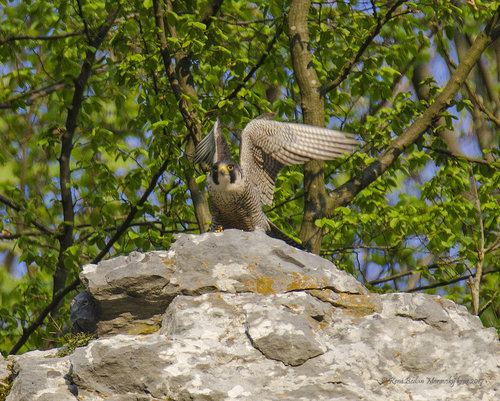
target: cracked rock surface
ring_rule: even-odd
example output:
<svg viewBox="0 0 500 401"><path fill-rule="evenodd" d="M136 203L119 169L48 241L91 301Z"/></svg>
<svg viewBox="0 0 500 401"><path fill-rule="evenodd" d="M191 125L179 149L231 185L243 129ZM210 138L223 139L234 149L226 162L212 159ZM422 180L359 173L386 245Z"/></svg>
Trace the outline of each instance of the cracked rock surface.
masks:
<svg viewBox="0 0 500 401"><path fill-rule="evenodd" d="M170 250L143 254L137 253L84 267L81 278L100 310L100 319L97 325L98 338L68 356L54 359L55 350L29 352L14 358L15 379L7 401L21 400L245 400L495 400L500 396L500 345L495 330L482 327L480 320L458 305L441 297L422 294L372 294L351 276L336 269L333 264L317 256L293 248L262 233L227 230L223 232L198 235L179 235Z"/></svg>

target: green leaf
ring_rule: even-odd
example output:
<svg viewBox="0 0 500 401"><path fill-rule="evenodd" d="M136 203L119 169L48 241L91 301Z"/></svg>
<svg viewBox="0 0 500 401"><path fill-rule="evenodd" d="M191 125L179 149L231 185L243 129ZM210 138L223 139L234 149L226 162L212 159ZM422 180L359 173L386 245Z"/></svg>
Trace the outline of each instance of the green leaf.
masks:
<svg viewBox="0 0 500 401"><path fill-rule="evenodd" d="M203 174L197 177L196 178L196 182L197 184L201 184L201 183L205 182L206 178L206 174Z"/></svg>

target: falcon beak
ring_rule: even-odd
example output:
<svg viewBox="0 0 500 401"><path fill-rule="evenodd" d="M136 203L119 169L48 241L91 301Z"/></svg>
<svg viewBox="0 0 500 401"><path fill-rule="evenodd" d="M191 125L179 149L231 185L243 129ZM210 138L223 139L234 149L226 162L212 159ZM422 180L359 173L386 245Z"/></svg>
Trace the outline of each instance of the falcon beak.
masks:
<svg viewBox="0 0 500 401"><path fill-rule="evenodd" d="M218 170L218 173L224 175L228 174L228 171L226 166L220 166Z"/></svg>

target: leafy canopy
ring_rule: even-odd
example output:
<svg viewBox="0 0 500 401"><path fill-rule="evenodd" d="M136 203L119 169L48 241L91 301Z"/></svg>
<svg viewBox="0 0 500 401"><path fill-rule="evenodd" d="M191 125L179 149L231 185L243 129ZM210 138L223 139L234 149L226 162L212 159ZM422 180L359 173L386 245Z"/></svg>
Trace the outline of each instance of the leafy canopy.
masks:
<svg viewBox="0 0 500 401"><path fill-rule="evenodd" d="M238 133L251 118L273 110L284 121L301 121L300 92L293 70L286 18L289 1L222 1L219 8L204 0L107 2L99 0L12 2L1 0L0 9L0 231L0 350L6 355L59 289L76 278L83 264L93 261L136 206L136 213L104 257L170 247L174 233L202 231L194 211L192 175L202 176L194 184L203 191L203 171L195 171L184 153L198 124L205 133L219 116L237 157ZM500 327L499 274L499 196L500 178L498 158L499 110L498 62L500 50L497 43L488 49L454 102L417 142L408 148L385 173L360 192L350 204L315 222L324 229L322 253L377 291L428 289L462 303L476 313L487 306L481 317L486 325ZM429 107L475 38L496 12L495 2L449 2L315 1L309 11L308 25L313 66L325 89L325 125L359 134L364 146L356 155L325 164L326 191L338 187L371 163ZM303 216L304 191L301 167L289 167L277 179L274 205L267 211L271 220L291 236L297 237ZM66 297L58 312L49 316L25 342L20 351L58 345L69 328L68 306L71 296ZM483 272L479 293L479 308L475 308L467 275ZM163 10L165 44L154 11ZM61 172L69 149L68 176ZM416 80L418 69L429 71L426 77ZM140 200L151 185L153 190L144 203ZM85 82L83 74L87 62L90 74ZM99 42L99 32L108 23L108 28ZM81 104L75 103L82 82ZM156 186L154 179L159 170L162 174ZM54 279L60 272L63 284Z"/></svg>

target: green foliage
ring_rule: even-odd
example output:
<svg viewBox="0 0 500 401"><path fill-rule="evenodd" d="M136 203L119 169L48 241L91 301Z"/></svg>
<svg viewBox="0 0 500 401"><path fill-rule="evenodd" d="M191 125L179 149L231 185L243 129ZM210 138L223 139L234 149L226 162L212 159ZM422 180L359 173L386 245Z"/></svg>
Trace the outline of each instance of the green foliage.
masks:
<svg viewBox="0 0 500 401"><path fill-rule="evenodd" d="M0 401L5 401L10 392L12 386L14 375L13 371L12 373L12 368L13 364L11 362L8 366L8 367L11 371L11 375L4 379L0 379Z"/></svg>
<svg viewBox="0 0 500 401"><path fill-rule="evenodd" d="M67 270L67 284L77 277L82 265L93 260L144 193L165 159L169 164L158 185L106 257L169 247L175 232L199 232L187 183L193 173L183 152L190 133L162 61L152 1L134 1L121 4L120 12L97 52L78 117L70 161L74 219L74 237L71 246L60 255L60 236L64 225L59 166L61 143L75 91L75 83L90 47L88 37L98 31L115 3L96 0L73 3L45 0L34 2L0 3L0 195L15 202L17 209L0 202L0 352L6 354L52 298L54 272L61 257ZM495 299L499 278L498 248L499 200L498 127L484 116L465 90L444 115L444 125L429 127L428 134L404 152L392 167L331 218L320 218L317 223L324 228L323 252L341 267L367 282L401 273L409 274L370 288L376 291L392 291L449 281L475 272L480 263L484 272L479 304L494 300L481 316L485 324L500 328L500 299ZM476 1L477 11L470 6L458 8L445 1L403 3L370 42L370 36L387 12L389 1L314 2L309 15L310 44L314 67L322 84L333 82L367 41L367 47L339 85L325 94L326 125L357 133L366 145L363 152L325 165L327 191L334 190L375 160L432 102L417 99L410 82L416 64L431 62L433 76L426 80L431 98L441 91L447 76L447 54L456 54L455 34L477 34L492 16L494 2ZM257 115L274 110L282 120L301 121L300 92L293 74L286 23L289 1L224 2L217 15L201 20L209 0L173 2L173 9L165 14L165 21L176 34L166 35L170 56L186 57L196 94L182 93L206 132L219 116L237 155L238 130ZM278 177L273 207L267 211L272 221L292 236L299 236L304 200L302 168L289 167ZM58 311L30 336L22 350L60 346L69 327L69 296ZM429 289L472 308L470 290L463 280ZM453 129L465 154L488 161L482 164L443 151L448 146L438 134L446 127ZM494 110L495 99L490 99L477 76L471 83L488 109ZM495 80L496 56L491 48L483 56L490 79ZM197 183L203 189L204 175L199 168Z"/></svg>
<svg viewBox="0 0 500 401"><path fill-rule="evenodd" d="M85 346L96 337L92 334L84 333L78 333L76 334L64 335L64 341L61 349L57 352L56 357L61 357L69 355L73 353L76 348Z"/></svg>

